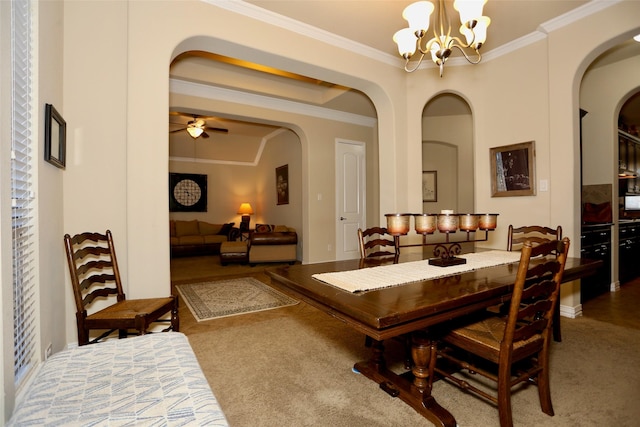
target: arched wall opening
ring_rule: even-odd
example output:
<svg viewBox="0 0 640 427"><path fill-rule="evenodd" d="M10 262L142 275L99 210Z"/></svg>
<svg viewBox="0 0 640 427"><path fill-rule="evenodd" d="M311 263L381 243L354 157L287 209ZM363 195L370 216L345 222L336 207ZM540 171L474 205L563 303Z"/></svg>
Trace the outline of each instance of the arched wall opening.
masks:
<svg viewBox="0 0 640 427"><path fill-rule="evenodd" d="M270 158L267 151L259 152L252 164L220 161L215 170L225 170L223 181L229 189L224 213L216 212L221 221L230 218L240 219L235 213L242 197L254 198L260 213L251 218L253 223L262 222L274 224L284 223L299 230L299 260L306 262L311 256L306 241L313 213L309 206L315 201L309 194L334 194L335 188L332 181L325 181L330 190L310 190L309 152L329 149L328 143L337 137L363 141L367 144L367 218L377 218L379 214L378 134L376 109L369 95L355 89L344 87L331 83L314 81L315 85L327 86L320 102L309 101L315 96L307 88L304 104L294 90L311 78L303 76L289 83L269 75L264 78L273 82L271 89L262 89L254 72L243 84L244 75L236 72L231 83L228 67L221 69L217 63L212 72L206 70L201 57L190 68L173 62L170 71L170 109L193 111L219 117L224 120L231 120L271 127L283 132L277 139L287 135L291 149L281 148L281 154ZM274 170L281 163L289 166L291 190L295 190L297 195L287 206L277 205L270 193L276 189L273 180ZM204 54L215 51L216 42L204 43L201 37L180 43L181 48L188 46L206 50ZM175 49L173 58L180 59L188 52ZM240 180L253 184L253 188L241 190ZM268 92L277 86L281 89L280 94ZM329 241L325 247L335 248L335 242ZM262 146L266 151L273 143L268 142ZM274 164L266 165L264 160L269 159ZM175 163L170 162L170 169L177 167ZM287 83L295 88L287 88ZM326 155L335 155L327 151Z"/></svg>

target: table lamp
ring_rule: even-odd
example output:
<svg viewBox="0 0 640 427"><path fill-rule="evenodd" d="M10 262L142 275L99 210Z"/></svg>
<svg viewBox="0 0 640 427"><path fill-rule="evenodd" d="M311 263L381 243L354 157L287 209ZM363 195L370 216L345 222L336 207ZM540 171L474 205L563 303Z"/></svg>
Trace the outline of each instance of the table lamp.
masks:
<svg viewBox="0 0 640 427"><path fill-rule="evenodd" d="M242 203L239 208L237 214L242 215L240 227L240 231L246 231L250 229L250 216L254 213L250 203Z"/></svg>

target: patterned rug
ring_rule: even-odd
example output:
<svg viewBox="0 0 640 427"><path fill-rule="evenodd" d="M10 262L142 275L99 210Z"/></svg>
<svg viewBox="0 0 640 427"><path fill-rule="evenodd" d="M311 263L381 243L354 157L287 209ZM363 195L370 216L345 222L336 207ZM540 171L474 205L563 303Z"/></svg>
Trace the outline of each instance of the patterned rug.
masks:
<svg viewBox="0 0 640 427"><path fill-rule="evenodd" d="M176 285L178 292L198 322L218 318L294 305L299 302L283 294L254 278L238 278L225 280Z"/></svg>

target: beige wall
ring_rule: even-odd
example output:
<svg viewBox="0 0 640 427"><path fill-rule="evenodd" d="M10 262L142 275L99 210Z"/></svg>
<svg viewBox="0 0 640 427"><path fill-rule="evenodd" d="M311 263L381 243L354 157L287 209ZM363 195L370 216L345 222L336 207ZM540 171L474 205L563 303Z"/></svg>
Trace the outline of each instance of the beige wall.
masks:
<svg viewBox="0 0 640 427"><path fill-rule="evenodd" d="M172 58L185 50L201 49L258 62L353 87L367 94L374 103L379 116L378 132L380 168L378 214L382 223L384 212L421 211L421 160L422 138L421 113L427 101L444 90L461 96L472 106L476 211L500 212L499 224L526 222L561 224L575 242L579 233L577 122L579 80L588 62L600 51L637 29L638 2L617 3L591 17L549 33L549 38L537 41L519 51L489 58L477 66L449 67L441 80L434 69L408 75L400 68L343 50L201 2L133 2L65 2L64 89L65 115L70 123L71 163L64 175L64 228L70 232L86 228L114 228L129 283L137 283L128 290L131 297L165 294L169 288L169 275L167 235L167 126L138 126L140 122L165 124L168 107L168 68ZM357 140L371 140L371 131L340 133L325 128L309 134L308 129L315 129L307 117L300 117L292 128L301 139L301 175L304 251L307 263L332 259L326 248L333 238L335 208L330 196L319 202L309 195L333 193L333 146L336 137ZM550 190L533 197L491 198L488 148L531 140L536 141L537 178L549 180ZM501 248L506 238L506 227L499 227L486 245ZM67 330L70 341L75 333L70 310ZM254 116L253 108L245 109L244 114ZM97 183L96 175L109 177ZM154 264L152 272L144 266ZM94 190L102 187L102 196ZM571 251L577 255L577 243Z"/></svg>

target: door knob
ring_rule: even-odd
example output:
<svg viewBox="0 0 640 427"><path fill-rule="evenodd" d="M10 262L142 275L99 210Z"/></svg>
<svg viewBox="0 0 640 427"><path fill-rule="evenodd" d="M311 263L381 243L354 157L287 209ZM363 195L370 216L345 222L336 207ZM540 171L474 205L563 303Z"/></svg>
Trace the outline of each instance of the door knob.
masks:
<svg viewBox="0 0 640 427"><path fill-rule="evenodd" d="M340 219L342 221L347 220L347 218L341 216Z"/></svg>

